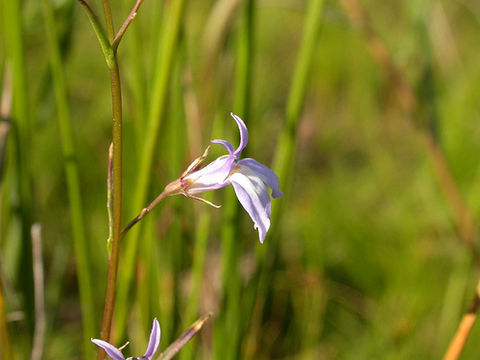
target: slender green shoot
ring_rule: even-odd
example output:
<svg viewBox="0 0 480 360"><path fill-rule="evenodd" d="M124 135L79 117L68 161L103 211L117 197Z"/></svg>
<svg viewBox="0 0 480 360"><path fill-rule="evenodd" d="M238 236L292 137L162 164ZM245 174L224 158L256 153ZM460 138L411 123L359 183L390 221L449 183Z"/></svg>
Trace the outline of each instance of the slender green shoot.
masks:
<svg viewBox="0 0 480 360"><path fill-rule="evenodd" d="M299 121L303 108L306 90L309 83L309 76L312 66L319 31L321 24L324 0L311 0L308 5L306 12L307 17L302 42L300 48L288 97L287 102L285 115L286 119L285 124L280 136L276 150L273 169L278 176L283 187L287 192L289 186L296 149L296 137ZM276 203L283 201L282 198ZM275 215L272 220L276 220Z"/></svg>
<svg viewBox="0 0 480 360"><path fill-rule="evenodd" d="M107 65L110 69L114 68L115 64L114 57L114 50L112 46L108 40L106 35L96 16L91 8L85 0L78 0L85 10L85 11L94 31L96 35L102 50Z"/></svg>

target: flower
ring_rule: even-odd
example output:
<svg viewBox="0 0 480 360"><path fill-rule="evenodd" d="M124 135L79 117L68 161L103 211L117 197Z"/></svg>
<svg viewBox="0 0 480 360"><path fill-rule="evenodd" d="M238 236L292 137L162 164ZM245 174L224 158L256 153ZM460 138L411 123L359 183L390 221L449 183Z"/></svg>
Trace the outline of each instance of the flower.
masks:
<svg viewBox="0 0 480 360"><path fill-rule="evenodd" d="M180 178L167 185L164 191L167 195L183 194L184 196L208 203L215 207L219 207L206 200L198 197L196 195L207 191L219 189L231 184L239 201L254 222L254 228L259 230L259 239L262 244L270 226L271 208L271 200L267 188L272 188L272 197L277 198L283 195L279 188L279 180L275 173L266 166L251 158L240 159L241 153L248 143L248 130L242 119L231 113L239 128L240 134L240 144L236 150L228 141L219 139L210 142L221 145L228 151L228 155L221 156L200 170L197 170L208 154L209 146L202 156L196 159L187 169Z"/></svg>
<svg viewBox="0 0 480 360"><path fill-rule="evenodd" d="M129 357L127 360L151 360L156 352L158 348L160 342L161 332L159 323L156 318L153 321L152 329L150 335L149 341L146 352L143 356L136 358ZM120 349L115 347L107 342L97 339L91 339L92 342L103 349L104 349L108 356L115 360L125 360L120 347Z"/></svg>

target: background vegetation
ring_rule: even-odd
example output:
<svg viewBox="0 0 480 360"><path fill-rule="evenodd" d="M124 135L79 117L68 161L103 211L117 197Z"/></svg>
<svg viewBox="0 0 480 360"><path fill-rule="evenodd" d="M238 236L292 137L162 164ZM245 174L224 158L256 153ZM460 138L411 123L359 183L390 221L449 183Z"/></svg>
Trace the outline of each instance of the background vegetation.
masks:
<svg viewBox="0 0 480 360"><path fill-rule="evenodd" d="M285 197L274 201L272 228L262 246L248 216L238 205L230 187L212 193L210 199L224 206L218 210L182 197L169 198L122 240L113 344L132 340L124 354L142 354L153 317L158 317L162 328L162 350L203 313L215 313L196 338L181 351L180 359L430 359L442 357L472 297L479 277L475 220L480 216L479 128L480 55L480 6L474 1L415 0L388 2L375 0L353 1L287 0L145 1L118 50L124 97L124 223L130 220L191 162L216 137L238 144L238 130L228 115L231 110L246 120L251 134L247 154L277 171ZM35 323L30 225L40 223L45 277L45 359L92 358L96 347L88 340L99 335L106 280L108 223L105 203L108 148L111 141L111 104L108 72L94 33L79 3L73 0L37 1L1 0L0 55L2 94L0 209L0 325L2 354L16 360L30 357ZM480 350L480 326L474 325L462 359L476 359ZM117 29L133 5L132 0L111 2ZM89 3L101 15L100 0ZM13 96L11 116L7 106L10 91ZM213 146L210 159L223 153Z"/></svg>

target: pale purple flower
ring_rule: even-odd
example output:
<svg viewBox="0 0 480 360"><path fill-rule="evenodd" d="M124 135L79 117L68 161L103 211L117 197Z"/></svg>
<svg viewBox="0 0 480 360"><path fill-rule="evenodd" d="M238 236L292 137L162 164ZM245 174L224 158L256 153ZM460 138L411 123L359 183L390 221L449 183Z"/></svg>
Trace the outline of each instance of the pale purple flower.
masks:
<svg viewBox="0 0 480 360"><path fill-rule="evenodd" d="M159 323L156 318L153 321L152 328L147 349L144 355L140 357L130 357L126 359L128 360L151 360L155 354L158 348L160 342L161 332ZM115 347L109 343L102 340L96 339L91 339L92 342L103 349L104 349L108 356L114 360L125 360L125 358L122 353L120 349Z"/></svg>
<svg viewBox="0 0 480 360"><path fill-rule="evenodd" d="M271 169L251 158L240 159L241 153L248 143L248 131L242 119L231 113L239 128L240 134L240 144L236 150L227 140L213 140L212 143L221 145L228 151L228 155L221 156L200 170L196 170L207 156L208 148L203 155L192 163L179 179L166 186L165 191L168 195L182 194L188 197L205 202L213 206L217 206L195 195L211 190L216 190L231 184L238 199L253 221L255 229L258 229L260 242L262 243L270 226L271 208L271 200L267 188L272 188L272 197L277 198L283 195L279 188L279 179Z"/></svg>

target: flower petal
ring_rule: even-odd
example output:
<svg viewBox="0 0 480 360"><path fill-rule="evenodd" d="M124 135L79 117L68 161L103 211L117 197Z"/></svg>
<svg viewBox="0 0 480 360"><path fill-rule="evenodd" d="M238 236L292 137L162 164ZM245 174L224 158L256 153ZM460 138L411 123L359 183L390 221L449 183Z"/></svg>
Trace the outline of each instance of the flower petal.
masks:
<svg viewBox="0 0 480 360"><path fill-rule="evenodd" d="M237 149L235 150L234 155L235 155L237 159L241 154L241 153L246 146L248 142L248 131L246 126L242 119L236 115L232 113L230 115L232 116L237 123L240 133L240 143Z"/></svg>
<svg viewBox="0 0 480 360"><path fill-rule="evenodd" d="M218 144L219 144L226 148L226 149L229 153L229 154L233 155L235 150L234 149L233 145L231 145L228 141L220 139L215 139L217 140L212 140L211 143Z"/></svg>
<svg viewBox="0 0 480 360"><path fill-rule="evenodd" d="M160 343L161 333L161 331L159 323L156 317L153 321L152 329L150 335L148 346L146 351L144 355L142 356L148 358L149 360L153 357L157 350Z"/></svg>
<svg viewBox="0 0 480 360"><path fill-rule="evenodd" d="M225 181L229 175L233 168L235 159L233 155L225 155L218 158L203 168L197 171L194 171L182 179L186 182L192 182L185 190L190 194L194 194L201 193L206 191L218 189L229 184Z"/></svg>
<svg viewBox="0 0 480 360"><path fill-rule="evenodd" d="M242 168L232 174L229 179L233 186L238 199L253 221L255 229L258 229L260 242L263 243L267 232L270 226L271 204L271 200L264 182L257 175L247 168Z"/></svg>
<svg viewBox="0 0 480 360"><path fill-rule="evenodd" d="M119 350L115 347L107 342L97 339L91 339L92 342L103 349L104 349L108 356L115 360L125 360L124 356L123 355L120 350Z"/></svg>
<svg viewBox="0 0 480 360"><path fill-rule="evenodd" d="M251 158L246 158L241 160L236 164L247 167L253 171L262 181L272 189L272 197L275 198L281 197L283 194L279 189L279 181L278 177L271 169L255 160Z"/></svg>

